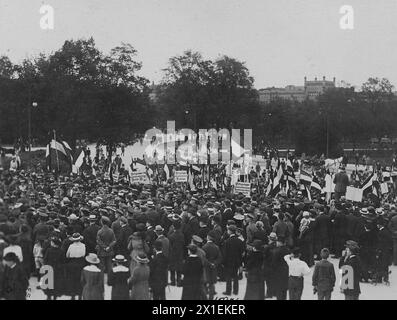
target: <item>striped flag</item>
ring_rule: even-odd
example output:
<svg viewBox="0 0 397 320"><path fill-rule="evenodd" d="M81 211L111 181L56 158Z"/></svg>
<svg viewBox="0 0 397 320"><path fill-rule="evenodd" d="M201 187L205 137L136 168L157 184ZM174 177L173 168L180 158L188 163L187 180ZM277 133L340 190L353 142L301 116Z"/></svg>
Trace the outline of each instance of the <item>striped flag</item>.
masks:
<svg viewBox="0 0 397 320"><path fill-rule="evenodd" d="M306 171L302 170L300 172L300 180L301 182L305 182L311 184L313 179L312 175Z"/></svg>
<svg viewBox="0 0 397 320"><path fill-rule="evenodd" d="M279 165L276 176L274 178L272 184L272 189L268 195L273 197L277 195L281 190L281 181L284 174L283 169L281 165Z"/></svg>
<svg viewBox="0 0 397 320"><path fill-rule="evenodd" d="M376 178L375 174L373 172L363 183L360 188L361 190L362 188L363 192L367 191L368 189L372 187L373 182Z"/></svg>
<svg viewBox="0 0 397 320"><path fill-rule="evenodd" d="M67 142L63 141L61 142L57 141L53 138L50 143L47 146L46 151L46 155L47 167L50 171L52 168L54 163L60 164L58 162L63 161L69 164L71 169L72 168L73 162L72 150Z"/></svg>
<svg viewBox="0 0 397 320"><path fill-rule="evenodd" d="M319 182L317 177L315 176L313 176L312 181L310 187L311 188L313 188L319 190L321 193L322 191L322 189Z"/></svg>

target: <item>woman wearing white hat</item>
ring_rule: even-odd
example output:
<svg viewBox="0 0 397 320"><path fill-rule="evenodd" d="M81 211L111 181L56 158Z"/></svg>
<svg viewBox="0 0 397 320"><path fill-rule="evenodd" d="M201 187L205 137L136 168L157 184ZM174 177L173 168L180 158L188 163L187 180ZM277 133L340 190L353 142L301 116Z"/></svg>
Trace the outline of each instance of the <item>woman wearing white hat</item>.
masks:
<svg viewBox="0 0 397 320"><path fill-rule="evenodd" d="M131 300L150 300L149 289L149 282L150 270L148 265L149 261L145 253L141 253L135 257L136 262L138 263L136 267L132 270L131 278L129 279L129 283L132 287L131 294Z"/></svg>
<svg viewBox="0 0 397 320"><path fill-rule="evenodd" d="M80 280L80 276L83 268L85 264L84 258L86 254L86 249L85 245L81 242L83 238L79 233L74 233L69 240L73 242L72 243L67 250L66 254L67 262L65 266L65 271L68 276L66 283L65 294L72 297L73 301L78 295L80 300L81 298L82 286Z"/></svg>
<svg viewBox="0 0 397 320"><path fill-rule="evenodd" d="M104 300L104 275L102 271L98 267L100 260L96 254L91 253L84 259L90 264L84 268L81 274L81 280L83 287L82 296L84 300Z"/></svg>

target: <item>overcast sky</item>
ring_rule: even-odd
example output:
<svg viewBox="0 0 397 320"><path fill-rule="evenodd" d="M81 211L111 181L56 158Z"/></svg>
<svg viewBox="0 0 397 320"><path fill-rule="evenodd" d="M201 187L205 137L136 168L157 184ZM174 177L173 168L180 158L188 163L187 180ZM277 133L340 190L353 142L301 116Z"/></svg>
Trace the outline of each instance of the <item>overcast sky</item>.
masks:
<svg viewBox="0 0 397 320"><path fill-rule="evenodd" d="M255 87L284 86L289 84L302 85L304 76L310 78L326 76L331 79L335 76L337 81L344 80L354 85L359 85L371 76L386 77L397 87L397 0L243 0L49 0L0 0L0 54L7 54L16 63L25 57L44 52L48 53L59 48L66 39L86 38L93 36L99 49L106 51L122 42L129 42L139 51L138 59L143 62L142 74L152 81L158 82L162 76L161 70L166 66L169 57L179 54L188 49L196 50L202 53L204 57L213 59L225 54L245 62L255 80ZM41 30L39 22L41 16L38 10L42 4L50 4L55 10L55 30ZM342 15L338 12L342 5L351 5L354 10L354 30L342 30L338 24Z"/></svg>

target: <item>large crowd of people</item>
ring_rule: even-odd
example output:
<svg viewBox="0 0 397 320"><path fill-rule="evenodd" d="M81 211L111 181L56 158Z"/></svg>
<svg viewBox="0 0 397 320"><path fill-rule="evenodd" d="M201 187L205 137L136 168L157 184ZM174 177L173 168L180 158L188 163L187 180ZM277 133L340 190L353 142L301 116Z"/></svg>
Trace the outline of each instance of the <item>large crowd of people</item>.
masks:
<svg viewBox="0 0 397 320"><path fill-rule="evenodd" d="M353 281L342 288L346 299L358 299L360 294L360 281L389 284L389 268L392 263L397 264L397 203L393 194L376 201L367 196L360 202L346 201L343 188L334 194L334 199L327 199L320 192L309 195L299 188L291 188L271 196L265 194L266 187L253 188L250 196L233 193L233 189L202 186L192 190L187 183L175 183L171 178L160 183L133 184L125 178L116 182L105 178L102 173L62 175L40 169L27 170L0 170L0 299L26 299L30 277L37 277L41 288L50 300L64 296L86 300L104 299L105 283L111 287L111 299L156 300L166 299L166 286L182 287L181 299L194 300L214 299L217 295L233 296L244 290L246 300L261 300L270 298L298 300L302 295L305 276L311 273L313 289L319 300L330 299L336 286L335 266L329 261L330 256L340 259L339 267L350 266L354 272ZM216 292L216 282L225 282L225 292ZM42 266L50 266L52 279L48 281ZM239 287L242 277L246 277L246 288ZM121 163L114 165L121 170Z"/></svg>

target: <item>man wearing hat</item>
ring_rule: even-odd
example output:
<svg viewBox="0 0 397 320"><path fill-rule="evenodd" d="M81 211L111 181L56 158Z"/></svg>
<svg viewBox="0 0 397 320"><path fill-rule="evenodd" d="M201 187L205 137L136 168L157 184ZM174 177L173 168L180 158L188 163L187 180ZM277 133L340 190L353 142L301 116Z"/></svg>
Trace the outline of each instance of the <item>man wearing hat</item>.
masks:
<svg viewBox="0 0 397 320"><path fill-rule="evenodd" d="M119 238L117 241L117 253L125 256L126 258L129 254L128 245L128 241L129 237L133 234L133 231L128 222L128 219L125 217L120 217L120 226L121 226Z"/></svg>
<svg viewBox="0 0 397 320"><path fill-rule="evenodd" d="M195 212L193 208L188 209L188 220L184 226L183 232L184 234L186 245L190 244L193 235L197 234L200 228L198 219Z"/></svg>
<svg viewBox="0 0 397 320"><path fill-rule="evenodd" d="M334 194L335 198L336 202L337 201L343 196L346 194L346 190L348 185L349 185L349 179L343 167L342 167L336 175L335 175L333 183L335 184Z"/></svg>
<svg viewBox="0 0 397 320"><path fill-rule="evenodd" d="M160 241L162 244L162 252L167 259L168 259L169 255L169 249L170 245L169 240L164 234L164 229L161 225L157 225L155 228L155 232L157 236L157 237L156 241Z"/></svg>
<svg viewBox="0 0 397 320"><path fill-rule="evenodd" d="M348 278L353 277L353 287L351 288L348 283L342 283L342 289L345 296L345 300L359 300L359 296L361 292L360 287L361 272L362 268L361 266L361 262L358 256L359 249L358 245L355 241L349 240L346 243L346 248L343 252L339 264L340 270L344 266L350 266L351 268L343 270L343 276L347 276ZM352 270L351 272L348 270Z"/></svg>
<svg viewBox="0 0 397 320"><path fill-rule="evenodd" d="M50 231L48 226L46 223L48 216L46 209L39 209L38 213L39 217L39 223L34 226L33 231L33 242L35 242L38 240L44 240L48 238L49 234Z"/></svg>
<svg viewBox="0 0 397 320"><path fill-rule="evenodd" d="M182 225L180 219L175 219L172 223L173 228L170 231L168 235L169 243L169 262L170 276L171 286L181 286L182 271L183 263L185 248L185 240L184 235L182 232Z"/></svg>
<svg viewBox="0 0 397 320"><path fill-rule="evenodd" d="M84 241L88 253L96 253L97 237L98 232L100 229L99 225L97 223L97 219L96 215L90 215L89 218L89 225L83 232Z"/></svg>
<svg viewBox="0 0 397 320"><path fill-rule="evenodd" d="M113 231L110 227L110 218L103 216L101 219L102 228L98 231L97 236L97 252L98 256L101 261L101 265L104 269L104 272L108 273L111 268L112 259L114 254L114 247L116 243L116 239L115 235Z"/></svg>
<svg viewBox="0 0 397 320"><path fill-rule="evenodd" d="M383 281L387 284L389 284L389 267L392 260L392 249L393 243L391 231L387 229L387 220L382 217L377 218L378 234L378 239L376 249L377 247L377 254L378 258L377 265L376 281L380 283Z"/></svg>
<svg viewBox="0 0 397 320"><path fill-rule="evenodd" d="M213 300L215 293L216 295L215 289L215 285L217 281L218 272L218 267L222 261L222 257L220 249L214 242L218 235L215 230L211 230L207 236L207 240L206 244L202 248L205 253L206 258L207 262L205 266L205 270L207 283L207 291L209 300Z"/></svg>
<svg viewBox="0 0 397 320"><path fill-rule="evenodd" d="M388 227L392 234L393 244L393 263L396 267L397 265L397 214L396 209L391 209L390 217L391 215L390 221Z"/></svg>
<svg viewBox="0 0 397 320"><path fill-rule="evenodd" d="M21 265L18 258L14 252L10 252L5 254L3 258L3 263L5 264L2 287L0 288L0 292L5 300L26 300L26 292L29 286L29 282L28 278Z"/></svg>
<svg viewBox="0 0 397 320"><path fill-rule="evenodd" d="M115 264L108 276L108 285L112 287L111 292L111 300L129 300L129 289L128 280L130 277L130 272L129 268L125 266L127 259L122 255L116 255L114 259L112 260Z"/></svg>
<svg viewBox="0 0 397 320"><path fill-rule="evenodd" d="M201 259L197 255L197 246L191 243L188 247L188 256L184 264L183 269L183 273L184 277L183 281L182 300L200 300L202 297L202 286L201 281L203 273L203 265Z"/></svg>
<svg viewBox="0 0 397 320"><path fill-rule="evenodd" d="M233 294L237 295L239 290L238 273L243 261L243 255L245 250L244 246L244 242L239 239L236 233L237 229L235 225L229 225L227 231L229 237L224 243L222 249L222 255L224 258L223 262L225 275L226 285L226 291L222 294L227 295L231 295L233 289Z"/></svg>
<svg viewBox="0 0 397 320"><path fill-rule="evenodd" d="M150 272L149 284L152 291L153 296L153 300L166 300L166 296L165 289L167 285L168 281L168 258L164 254L162 250L163 248L163 242L157 239L154 243L154 254L152 259L149 264Z"/></svg>

